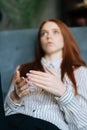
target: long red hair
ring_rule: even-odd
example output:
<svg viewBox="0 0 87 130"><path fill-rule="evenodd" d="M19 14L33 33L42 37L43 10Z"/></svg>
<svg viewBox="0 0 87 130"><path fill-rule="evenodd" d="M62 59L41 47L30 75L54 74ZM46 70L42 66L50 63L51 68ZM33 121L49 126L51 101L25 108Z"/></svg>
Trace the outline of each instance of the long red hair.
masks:
<svg viewBox="0 0 87 130"><path fill-rule="evenodd" d="M57 24L60 29L64 39L64 45L63 56L63 60L61 64L61 79L63 82L64 75L66 72L68 76L72 82L75 90L75 92L76 96L78 92L77 91L76 81L75 80L74 73L73 73L75 69L76 69L81 66L86 66L86 64L83 60L80 54L79 50L78 45L74 37L69 29L64 23L57 19L47 19L49 20L45 20L41 25L38 32L37 42L36 46L35 59L32 63L28 63L21 65L19 71L20 69L21 76L26 76L26 73L29 72L30 68L31 69L37 70L44 71L43 66L41 64L41 59L44 55L45 54L43 50L42 49L40 40L41 30L44 24L48 22L53 22Z"/></svg>

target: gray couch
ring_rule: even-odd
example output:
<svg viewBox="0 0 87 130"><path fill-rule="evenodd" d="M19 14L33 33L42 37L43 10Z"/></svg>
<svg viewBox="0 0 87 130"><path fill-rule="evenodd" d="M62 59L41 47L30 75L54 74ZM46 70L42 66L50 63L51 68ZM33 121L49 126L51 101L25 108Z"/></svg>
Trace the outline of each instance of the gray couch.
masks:
<svg viewBox="0 0 87 130"><path fill-rule="evenodd" d="M2 81L2 84L3 96L5 96L8 90L10 83L10 82L12 75L14 72L17 65L27 62L32 61L32 60L34 57L34 53L35 45L38 29L25 29L27 30L22 30L6 31L1 31L0 34L0 69ZM79 27L77 28L70 28L70 29L76 38L77 41L80 48L80 49L82 56L87 63L86 55L87 57L87 27Z"/></svg>

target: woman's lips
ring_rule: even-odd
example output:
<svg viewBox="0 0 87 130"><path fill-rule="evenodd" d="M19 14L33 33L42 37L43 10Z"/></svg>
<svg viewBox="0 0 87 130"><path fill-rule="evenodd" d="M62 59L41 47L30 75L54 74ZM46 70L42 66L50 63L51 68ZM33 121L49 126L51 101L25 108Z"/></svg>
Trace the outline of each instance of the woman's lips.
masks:
<svg viewBox="0 0 87 130"><path fill-rule="evenodd" d="M49 42L51 41L47 42L47 44L53 44L53 42Z"/></svg>
<svg viewBox="0 0 87 130"><path fill-rule="evenodd" d="M54 43L50 42L47 42L47 45L52 45Z"/></svg>

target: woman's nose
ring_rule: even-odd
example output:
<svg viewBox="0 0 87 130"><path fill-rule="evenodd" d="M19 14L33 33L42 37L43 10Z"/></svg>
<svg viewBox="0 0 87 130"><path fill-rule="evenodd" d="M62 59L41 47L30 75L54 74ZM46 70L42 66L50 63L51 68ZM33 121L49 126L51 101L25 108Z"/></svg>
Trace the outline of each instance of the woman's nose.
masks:
<svg viewBox="0 0 87 130"><path fill-rule="evenodd" d="M51 38L52 37L51 33L48 33L47 36L47 38Z"/></svg>

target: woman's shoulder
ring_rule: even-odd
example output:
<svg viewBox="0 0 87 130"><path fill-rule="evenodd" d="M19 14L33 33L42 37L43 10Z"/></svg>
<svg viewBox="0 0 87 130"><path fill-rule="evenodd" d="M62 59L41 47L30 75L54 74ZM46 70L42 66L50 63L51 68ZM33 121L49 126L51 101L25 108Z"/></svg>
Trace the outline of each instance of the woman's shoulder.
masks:
<svg viewBox="0 0 87 130"><path fill-rule="evenodd" d="M87 67L85 66L82 66L78 67L75 71L74 69L74 74L79 76L83 76L83 75L87 76Z"/></svg>
<svg viewBox="0 0 87 130"><path fill-rule="evenodd" d="M87 71L87 66L81 66L79 67L74 71Z"/></svg>

